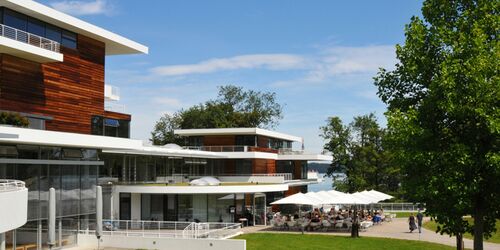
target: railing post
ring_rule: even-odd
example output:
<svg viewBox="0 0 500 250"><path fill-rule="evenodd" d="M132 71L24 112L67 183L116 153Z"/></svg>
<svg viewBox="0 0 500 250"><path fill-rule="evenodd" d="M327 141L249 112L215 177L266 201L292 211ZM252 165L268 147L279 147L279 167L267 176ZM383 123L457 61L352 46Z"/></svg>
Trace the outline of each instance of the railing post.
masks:
<svg viewBox="0 0 500 250"><path fill-rule="evenodd" d="M126 236L128 236L128 227L129 229L128 222L130 221L126 221Z"/></svg>

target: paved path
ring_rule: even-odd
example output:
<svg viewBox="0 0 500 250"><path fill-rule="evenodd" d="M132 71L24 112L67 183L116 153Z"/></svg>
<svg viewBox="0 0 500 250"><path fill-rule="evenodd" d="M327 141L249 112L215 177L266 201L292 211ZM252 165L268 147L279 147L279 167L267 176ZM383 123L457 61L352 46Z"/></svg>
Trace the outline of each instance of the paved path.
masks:
<svg viewBox="0 0 500 250"><path fill-rule="evenodd" d="M420 235L417 230L412 233L409 233L407 219L405 218L395 218L392 222L384 223L381 225L376 225L370 228L365 232L360 232L360 236L378 237L411 240L424 241L442 244L452 246L456 246L456 238L438 234L432 231L423 228ZM242 229L243 233L254 233L258 232L275 233L299 233L301 232L275 231L269 230L271 227L261 227L257 226L255 227L247 227ZM484 250L500 250L500 244L484 242ZM336 235L350 237L349 233L318 232L317 232L306 232L306 234L317 234ZM464 239L465 248L473 249L473 241L468 239Z"/></svg>

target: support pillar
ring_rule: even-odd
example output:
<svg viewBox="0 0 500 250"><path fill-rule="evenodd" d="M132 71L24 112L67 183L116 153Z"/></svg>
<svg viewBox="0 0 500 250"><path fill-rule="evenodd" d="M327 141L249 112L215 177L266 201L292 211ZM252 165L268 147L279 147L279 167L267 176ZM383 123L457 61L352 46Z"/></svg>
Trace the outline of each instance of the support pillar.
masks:
<svg viewBox="0 0 500 250"><path fill-rule="evenodd" d="M0 233L0 250L4 250L6 249L5 234L6 233Z"/></svg>

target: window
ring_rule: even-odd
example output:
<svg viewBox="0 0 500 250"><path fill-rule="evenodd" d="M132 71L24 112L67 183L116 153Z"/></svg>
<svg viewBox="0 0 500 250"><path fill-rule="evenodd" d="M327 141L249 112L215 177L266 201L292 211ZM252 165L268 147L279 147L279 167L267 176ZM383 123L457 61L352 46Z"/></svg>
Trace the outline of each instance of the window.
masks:
<svg viewBox="0 0 500 250"><path fill-rule="evenodd" d="M28 19L27 32L43 37L45 36L45 25L43 22L33 18L30 18Z"/></svg>
<svg viewBox="0 0 500 250"><path fill-rule="evenodd" d="M64 30L63 29L62 34L61 45L69 48L76 49L77 47L77 35L74 33Z"/></svg>
<svg viewBox="0 0 500 250"><path fill-rule="evenodd" d="M59 43L61 42L61 29L52 25L48 24L47 23L45 30L45 37L48 39L55 41Z"/></svg>
<svg viewBox="0 0 500 250"><path fill-rule="evenodd" d="M42 37L55 41L68 48L77 49L77 34L60 28L36 19L6 8L2 8L0 12L1 17L0 20L4 25ZM29 42L27 33L20 32L16 34L14 30L6 28L4 32L7 37L20 41Z"/></svg>
<svg viewBox="0 0 500 250"><path fill-rule="evenodd" d="M235 139L235 144L238 145L251 146L255 146L256 142L256 137L253 135L237 135Z"/></svg>
<svg viewBox="0 0 500 250"><path fill-rule="evenodd" d="M28 127L32 129L46 130L45 129L45 121L46 120L32 117L27 117L29 123Z"/></svg>
<svg viewBox="0 0 500 250"><path fill-rule="evenodd" d="M27 29L27 16L24 15L14 11L5 8L4 12L3 23L7 26L8 26L24 31L28 30Z"/></svg>

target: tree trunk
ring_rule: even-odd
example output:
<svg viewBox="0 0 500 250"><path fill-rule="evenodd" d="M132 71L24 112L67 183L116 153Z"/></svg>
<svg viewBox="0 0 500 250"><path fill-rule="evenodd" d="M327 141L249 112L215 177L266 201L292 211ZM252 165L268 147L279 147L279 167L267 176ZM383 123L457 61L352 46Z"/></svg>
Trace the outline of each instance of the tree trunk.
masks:
<svg viewBox="0 0 500 250"><path fill-rule="evenodd" d="M473 249L476 250L483 250L483 240L484 224L484 220L482 208L480 206L476 206L475 210L474 219L474 232Z"/></svg>
<svg viewBox="0 0 500 250"><path fill-rule="evenodd" d="M357 206L355 205L354 209L353 218L353 222L351 228L351 236L352 238L356 238L359 237L359 223L357 213Z"/></svg>
<svg viewBox="0 0 500 250"><path fill-rule="evenodd" d="M456 244L457 250L464 250L463 237L462 233L458 233L456 236Z"/></svg>

